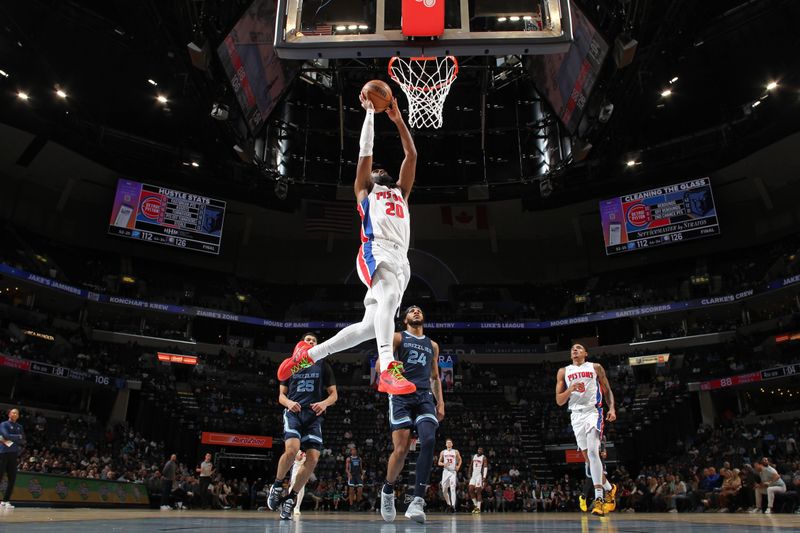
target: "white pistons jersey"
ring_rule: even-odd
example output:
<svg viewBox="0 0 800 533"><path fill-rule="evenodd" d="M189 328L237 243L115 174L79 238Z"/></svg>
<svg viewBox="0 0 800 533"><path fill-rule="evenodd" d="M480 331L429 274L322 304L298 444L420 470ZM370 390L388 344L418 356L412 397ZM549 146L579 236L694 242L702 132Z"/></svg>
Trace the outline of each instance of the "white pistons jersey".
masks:
<svg viewBox="0 0 800 533"><path fill-rule="evenodd" d="M387 241L398 246L401 253L406 254L409 248L410 234L410 214L401 190L397 187L392 188L377 184L374 184L368 196L358 204L358 210L362 220L361 235L362 244L374 240Z"/></svg>
<svg viewBox="0 0 800 533"><path fill-rule="evenodd" d="M581 387L570 394L568 406L570 411L582 411L596 408L602 406L602 393L598 383L598 377L595 371L593 363L586 361L581 366L569 365L565 368L565 381L568 388L574 383L579 383Z"/></svg>
<svg viewBox="0 0 800 533"><path fill-rule="evenodd" d="M455 472L457 463L457 456L458 452L454 449L450 450L446 449L442 451L442 456L444 464L444 469L451 472Z"/></svg>
<svg viewBox="0 0 800 533"><path fill-rule="evenodd" d="M483 470L485 462L485 455L475 455L473 457L472 462L472 466L473 476L483 476Z"/></svg>

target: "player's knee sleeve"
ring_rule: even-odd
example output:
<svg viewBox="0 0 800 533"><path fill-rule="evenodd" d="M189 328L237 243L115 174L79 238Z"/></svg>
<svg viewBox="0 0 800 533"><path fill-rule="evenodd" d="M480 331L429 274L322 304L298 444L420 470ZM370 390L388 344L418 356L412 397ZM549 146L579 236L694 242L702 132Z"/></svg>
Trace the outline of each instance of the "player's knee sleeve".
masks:
<svg viewBox="0 0 800 533"><path fill-rule="evenodd" d="M416 480L414 490L415 497L424 497L430 477L432 467L434 451L436 431L436 424L429 420L422 420L417 426L419 453L416 465Z"/></svg>

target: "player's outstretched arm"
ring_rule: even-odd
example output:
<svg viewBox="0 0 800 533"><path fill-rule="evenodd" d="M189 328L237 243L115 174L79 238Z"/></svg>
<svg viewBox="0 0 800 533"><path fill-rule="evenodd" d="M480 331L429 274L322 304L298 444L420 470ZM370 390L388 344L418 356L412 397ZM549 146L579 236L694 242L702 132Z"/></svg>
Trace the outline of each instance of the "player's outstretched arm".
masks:
<svg viewBox="0 0 800 533"><path fill-rule="evenodd" d="M601 388L603 389L603 393L608 407L607 421L612 422L616 420L615 405L615 399L606 373L602 365L595 363L594 366L595 372L599 379Z"/></svg>
<svg viewBox="0 0 800 533"><path fill-rule="evenodd" d="M374 138L374 107L371 100L360 93L359 96L362 106L366 111L366 115L362 127L359 145L359 156L354 187L354 191L357 199L360 203L369 194L372 184L371 174L372 170Z"/></svg>
<svg viewBox="0 0 800 533"><path fill-rule="evenodd" d="M417 153L413 139L403 119L397 103L397 99L394 98L391 106L386 111L387 116L394 122L399 132L405 156L400 168L399 177L397 185L401 190L406 201L407 201L414 184L416 171Z"/></svg>

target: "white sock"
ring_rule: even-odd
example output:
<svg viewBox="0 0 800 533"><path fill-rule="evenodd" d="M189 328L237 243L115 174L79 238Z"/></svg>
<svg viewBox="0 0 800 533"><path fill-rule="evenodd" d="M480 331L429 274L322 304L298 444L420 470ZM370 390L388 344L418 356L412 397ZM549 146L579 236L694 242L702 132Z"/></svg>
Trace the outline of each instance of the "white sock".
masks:
<svg viewBox="0 0 800 533"><path fill-rule="evenodd" d="M472 498L473 505L476 507L478 507L478 502L476 498Z"/></svg>
<svg viewBox="0 0 800 533"><path fill-rule="evenodd" d="M612 487L611 483L606 479L603 484L603 489L606 491L611 491Z"/></svg>
<svg viewBox="0 0 800 533"><path fill-rule="evenodd" d="M309 349L308 353L310 358L315 362L328 356L358 345L365 341L374 338L374 318L376 309L375 305L367 305L364 316L361 322L350 325L339 331L335 336L320 344Z"/></svg>
<svg viewBox="0 0 800 533"><path fill-rule="evenodd" d="M455 509L457 499L456 494L456 490L455 486L451 486L450 489L450 495L451 504Z"/></svg>
<svg viewBox="0 0 800 533"><path fill-rule="evenodd" d="M604 493L603 495L603 490L604 489L595 487L595 498L596 500L603 499Z"/></svg>
<svg viewBox="0 0 800 533"><path fill-rule="evenodd" d="M480 511L481 507L482 501L479 500L477 503L477 507Z"/></svg>

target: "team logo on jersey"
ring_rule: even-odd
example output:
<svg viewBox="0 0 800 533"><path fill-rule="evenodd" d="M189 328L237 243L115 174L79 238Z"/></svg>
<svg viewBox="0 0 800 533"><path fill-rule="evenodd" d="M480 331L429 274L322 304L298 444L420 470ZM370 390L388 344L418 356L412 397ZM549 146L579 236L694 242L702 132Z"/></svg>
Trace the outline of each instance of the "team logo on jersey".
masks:
<svg viewBox="0 0 800 533"><path fill-rule="evenodd" d="M416 0L417 2L421 2L426 6L424 7L430 8L434 7L436 3L436 0Z"/></svg>

